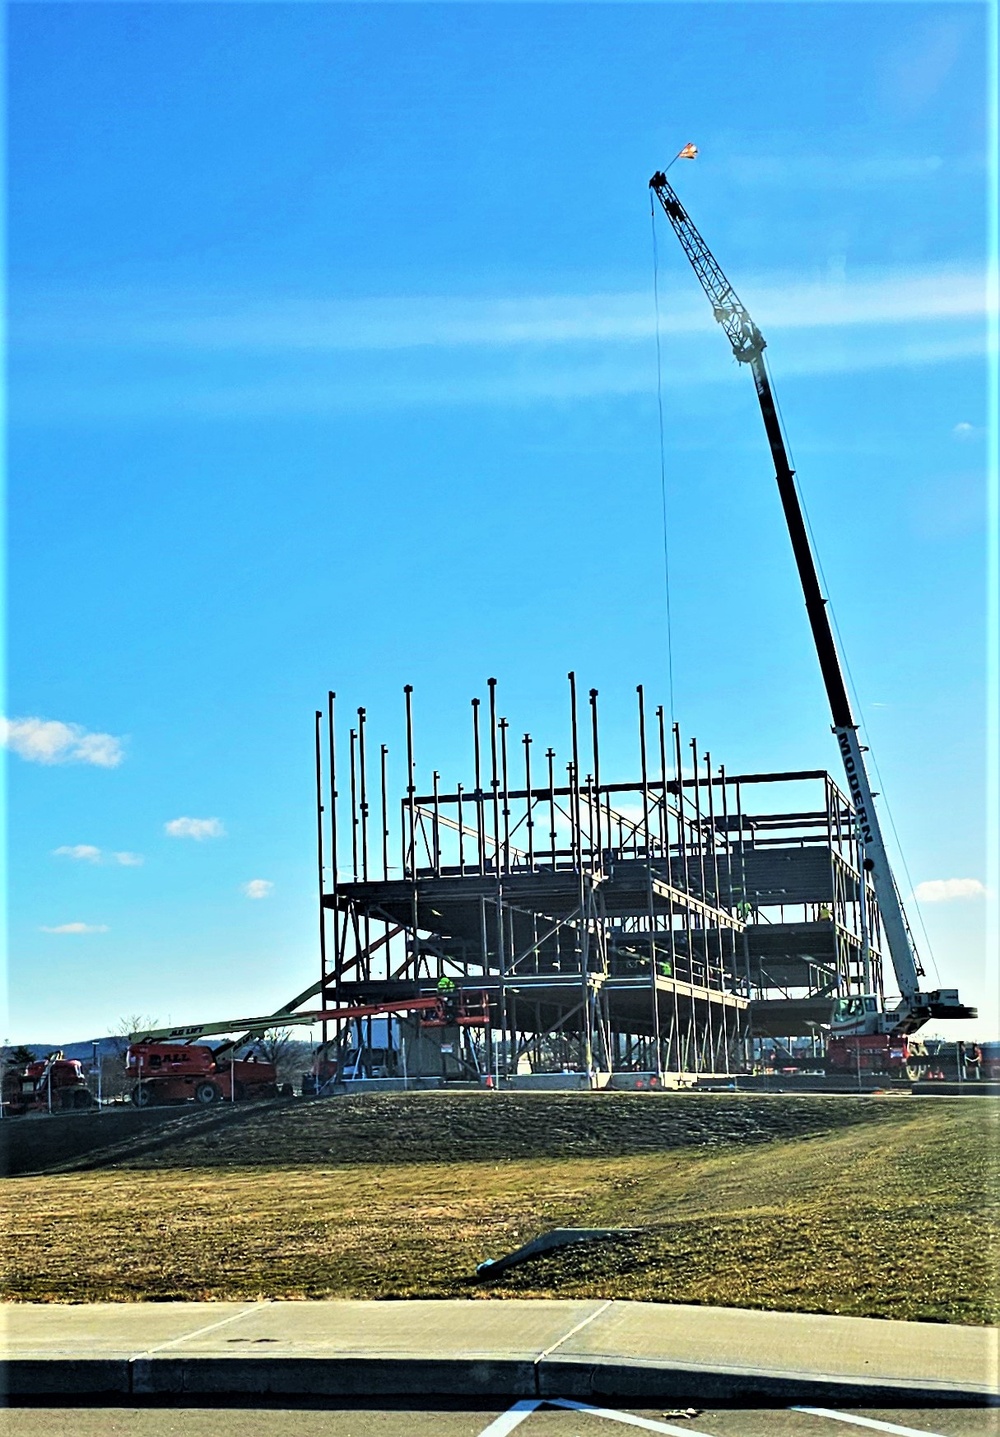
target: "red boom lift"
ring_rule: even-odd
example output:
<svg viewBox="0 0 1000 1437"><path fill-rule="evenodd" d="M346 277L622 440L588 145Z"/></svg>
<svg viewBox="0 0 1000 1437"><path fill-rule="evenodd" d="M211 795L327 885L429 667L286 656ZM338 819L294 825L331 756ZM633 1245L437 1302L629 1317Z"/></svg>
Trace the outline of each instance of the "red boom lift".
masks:
<svg viewBox="0 0 1000 1437"><path fill-rule="evenodd" d="M137 1106L193 1100L207 1106L222 1100L241 1101L262 1097L291 1096L290 1084L279 1090L273 1065L251 1059L226 1058L257 1035L274 1028L321 1023L342 1023L349 1020L416 1011L422 1027L485 1026L490 1019L487 994L456 990L452 993L437 992L387 1003L344 1006L329 1009L289 1012L149 1030L132 1033L126 1056L127 1070L137 1078L131 1099ZM317 1091L336 1071L324 1072L324 1065L329 1068L328 1045L318 1050L316 1066ZM214 1048L194 1041L211 1034L242 1032L244 1036Z"/></svg>
<svg viewBox="0 0 1000 1437"><path fill-rule="evenodd" d="M11 1068L4 1072L2 1083L4 1110L11 1115L21 1115L31 1112L52 1112L90 1109L95 1106L95 1099L88 1089L82 1063L78 1060L65 1058L61 1050L56 1050L44 1059L37 1060L21 1068Z"/></svg>

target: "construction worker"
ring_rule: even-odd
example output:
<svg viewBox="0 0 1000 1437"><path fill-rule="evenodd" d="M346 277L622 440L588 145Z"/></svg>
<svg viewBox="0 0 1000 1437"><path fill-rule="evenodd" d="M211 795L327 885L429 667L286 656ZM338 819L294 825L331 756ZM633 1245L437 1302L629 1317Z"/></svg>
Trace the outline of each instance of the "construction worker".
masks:
<svg viewBox="0 0 1000 1437"><path fill-rule="evenodd" d="M966 1079L979 1080L982 1057L982 1051L979 1044L974 1041L966 1045L964 1057Z"/></svg>
<svg viewBox="0 0 1000 1437"><path fill-rule="evenodd" d="M442 1006L443 1014L446 1020L453 1021L456 1015L456 997L457 989L454 980L447 975L443 975L437 982L437 993Z"/></svg>
<svg viewBox="0 0 1000 1437"><path fill-rule="evenodd" d="M826 903L820 906L818 913L818 921L831 921L833 916L831 909Z"/></svg>

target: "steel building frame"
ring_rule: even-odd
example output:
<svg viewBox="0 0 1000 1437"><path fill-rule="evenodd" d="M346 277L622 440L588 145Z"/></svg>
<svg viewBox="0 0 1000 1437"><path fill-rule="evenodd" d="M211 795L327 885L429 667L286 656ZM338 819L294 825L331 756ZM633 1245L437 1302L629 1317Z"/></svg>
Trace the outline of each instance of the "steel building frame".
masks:
<svg viewBox="0 0 1000 1437"><path fill-rule="evenodd" d="M858 985L858 870L849 803L825 774L729 776L656 707L648 721L643 686L637 687L638 778L612 783L603 777L597 689L590 689L583 723L575 675L569 674L569 746L561 765L550 746L538 761L530 733L512 744L510 723L498 710L496 680L489 679L487 703L471 700L473 782L444 789L437 770L425 792L416 777L412 686L405 687L406 793L392 800L387 745L381 744L373 764L364 707L349 731L346 792L340 791L333 692L315 722L317 830L322 995L324 1002L389 1001L425 990L442 978L490 994L492 1025L469 1064L504 1077L526 1066L538 1071L726 1073L746 1065L755 1009L789 997L803 975L813 1002L829 1007L830 965L807 962L808 949L770 915L773 899L762 854L822 852L825 869L798 882L808 904L830 903L833 935L835 990ZM789 779L823 779L827 805L821 813L747 816L741 804L745 785ZM782 928L786 969L772 967L760 931Z"/></svg>

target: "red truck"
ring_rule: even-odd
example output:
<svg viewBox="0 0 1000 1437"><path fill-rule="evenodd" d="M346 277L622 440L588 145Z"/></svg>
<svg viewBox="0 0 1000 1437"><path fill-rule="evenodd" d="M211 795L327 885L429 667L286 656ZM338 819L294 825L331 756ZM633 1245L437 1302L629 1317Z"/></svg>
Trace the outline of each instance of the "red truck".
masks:
<svg viewBox="0 0 1000 1437"><path fill-rule="evenodd" d="M231 1061L225 1055L217 1059L211 1046L182 1043L144 1042L130 1045L126 1057L127 1072L136 1080L130 1098L137 1107L192 1101L205 1106L222 1101L262 1099L291 1094L290 1085L278 1086L275 1066L252 1056Z"/></svg>
<svg viewBox="0 0 1000 1437"><path fill-rule="evenodd" d="M2 1088L3 1105L6 1112L12 1115L19 1115L31 1112L50 1112L89 1109L97 1105L88 1088L83 1066L80 1061L65 1058L61 1050L56 1050L46 1058L37 1060L20 1068L9 1068L3 1073Z"/></svg>
<svg viewBox="0 0 1000 1437"><path fill-rule="evenodd" d="M923 1042L909 1034L891 1033L865 1033L840 1036L831 1033L827 1041L826 1069L828 1073L849 1075L864 1074L881 1074L916 1081L923 1077L932 1065Z"/></svg>

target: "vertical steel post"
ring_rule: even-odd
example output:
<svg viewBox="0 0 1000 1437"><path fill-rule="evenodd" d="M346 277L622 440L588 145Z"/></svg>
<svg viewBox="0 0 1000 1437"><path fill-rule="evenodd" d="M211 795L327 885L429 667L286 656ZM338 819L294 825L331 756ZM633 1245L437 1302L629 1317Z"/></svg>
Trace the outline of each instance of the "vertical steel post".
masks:
<svg viewBox="0 0 1000 1437"><path fill-rule="evenodd" d="M387 745L382 744L380 748L380 787L381 809L382 839L382 863L384 880L389 881L389 844L388 793L387 762L389 751Z"/></svg>
<svg viewBox="0 0 1000 1437"><path fill-rule="evenodd" d="M675 722L673 726L677 780L678 812L679 816L678 831L681 866L685 893L690 893L686 833L686 821L684 812L683 775L681 741L679 724Z"/></svg>
<svg viewBox="0 0 1000 1437"><path fill-rule="evenodd" d="M659 1013L658 962L652 880L653 846L649 829L649 798L644 697L644 688L640 683L637 687L643 815L643 839L645 850L648 920L650 935L649 942L650 982L656 1075L660 1075L663 1069L661 1046L661 1029Z"/></svg>
<svg viewBox="0 0 1000 1437"><path fill-rule="evenodd" d="M368 855L368 823L369 809L367 797L365 727L366 721L366 709L358 707L358 749L360 792L359 808L361 833L361 874L363 881L367 881L369 876Z"/></svg>
<svg viewBox="0 0 1000 1437"><path fill-rule="evenodd" d="M570 806L572 818L571 825L573 836L571 844L575 863L580 873L580 896L581 910L583 905L582 850L582 839L580 801L580 774L576 687L575 672L570 671L568 675L571 701L571 735L572 765Z"/></svg>
<svg viewBox="0 0 1000 1437"><path fill-rule="evenodd" d="M555 750L550 747L546 752L546 756L548 767L549 807L550 838L552 851L552 868L555 873L557 866L557 838L554 769Z"/></svg>
<svg viewBox="0 0 1000 1437"><path fill-rule="evenodd" d="M485 869L484 797L482 787L480 730L479 717L480 700L474 697L471 701L473 720L475 776L474 798L476 810L477 841L479 874L484 875Z"/></svg>
<svg viewBox="0 0 1000 1437"><path fill-rule="evenodd" d="M328 691L328 749L331 850L331 891L336 895L338 884L338 840L337 807L338 792L336 785L336 763L334 717L334 707L336 695L334 691Z"/></svg>
<svg viewBox="0 0 1000 1437"><path fill-rule="evenodd" d="M349 732L350 784L351 817L352 837L352 871L354 883L358 881L359 875L359 821L357 809L357 731L352 728Z"/></svg>
<svg viewBox="0 0 1000 1437"><path fill-rule="evenodd" d="M670 862L670 850L667 791L667 771L665 721L664 708L658 705L655 712L658 724L661 794L661 829L660 834L662 855L667 861L667 881L673 885L672 869Z"/></svg>
<svg viewBox="0 0 1000 1437"><path fill-rule="evenodd" d="M524 746L525 764L526 813L527 847L529 871L534 872L535 865L534 856L533 830L534 826L531 781L530 748L532 742L530 733L525 733L522 741Z"/></svg>
<svg viewBox="0 0 1000 1437"><path fill-rule="evenodd" d="M439 791L440 775L438 771L434 770L432 775L433 793L432 848L432 866L435 876L440 876L440 795Z"/></svg>
<svg viewBox="0 0 1000 1437"><path fill-rule="evenodd" d="M494 852L494 869L498 876L501 872L500 855L500 811L497 739L496 679L491 677L487 680L489 692L491 774Z"/></svg>
<svg viewBox="0 0 1000 1437"><path fill-rule="evenodd" d="M596 795L596 821L594 841L596 849L598 869L603 867L603 841L600 772L598 720L598 710L597 705L598 691L595 687L589 691L591 711L594 781L594 791ZM611 833L608 832L608 845L611 846Z"/></svg>
<svg viewBox="0 0 1000 1437"><path fill-rule="evenodd" d="M643 820L643 838L647 864L652 856L649 828L649 802L646 737L643 684L637 685L640 750L640 764L642 791Z"/></svg>
<svg viewBox="0 0 1000 1437"><path fill-rule="evenodd" d="M725 766L721 764L719 768L726 875L725 889L726 895L724 904L720 893L719 905L732 914L734 906L733 899L733 857L730 836L727 784ZM732 927L726 930L728 935L726 944L728 965L728 976L731 983L735 981L735 955L736 935Z"/></svg>
<svg viewBox="0 0 1000 1437"><path fill-rule="evenodd" d="M408 684L404 686L406 723L407 773L407 797L409 820L409 864L405 848L403 857L404 867L404 874L416 879L415 794L416 793L413 736L412 703L413 686Z"/></svg>
<svg viewBox="0 0 1000 1437"><path fill-rule="evenodd" d="M703 901L707 901L707 891L704 851L704 838L701 819L700 788L700 781L697 744L696 738L692 738L690 745L692 752L692 763L695 815L695 832L697 836L697 849L701 888L700 896Z"/></svg>
<svg viewBox="0 0 1000 1437"><path fill-rule="evenodd" d="M339 856L338 849L338 792L336 782L336 753L334 714L336 693L328 690L328 743L331 861L331 891L335 899L332 914L334 968L334 986L338 988L341 981L340 946L340 913L337 905ZM323 1022L321 1029L321 1042L325 1043L327 1039L327 1023ZM320 992L321 1007L327 1007L323 988ZM325 984L326 973L322 976Z"/></svg>
<svg viewBox="0 0 1000 1437"><path fill-rule="evenodd" d="M465 843L463 799L463 785L459 783L457 787L457 808L459 875L465 876Z"/></svg>
<svg viewBox="0 0 1000 1437"><path fill-rule="evenodd" d="M324 899L324 876L322 780L321 739L322 711L315 711L314 731L315 741L316 808L317 828L317 861L319 908L319 940L321 975L321 983L326 981L326 943Z"/></svg>
<svg viewBox="0 0 1000 1437"><path fill-rule="evenodd" d="M706 750L704 757L706 773L709 824L711 836L711 855L714 886L713 903L717 908L721 907L719 899L719 879L718 850L715 817L714 792L710 752Z"/></svg>
<svg viewBox="0 0 1000 1437"><path fill-rule="evenodd" d="M500 717L498 724L500 734L503 836L503 871L508 874L510 870L510 820L507 735L509 724L505 717Z"/></svg>

